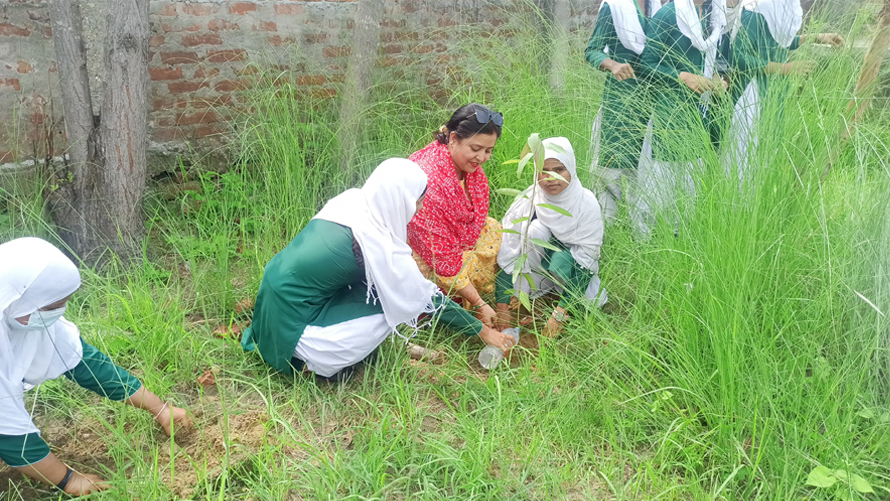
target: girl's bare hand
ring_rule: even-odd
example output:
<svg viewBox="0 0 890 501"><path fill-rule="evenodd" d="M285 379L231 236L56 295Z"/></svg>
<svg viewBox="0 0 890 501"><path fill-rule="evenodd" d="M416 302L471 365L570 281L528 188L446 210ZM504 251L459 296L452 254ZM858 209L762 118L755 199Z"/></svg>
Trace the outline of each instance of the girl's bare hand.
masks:
<svg viewBox="0 0 890 501"><path fill-rule="evenodd" d="M74 472L65 488L65 493L75 496L82 496L96 492L107 490L110 486L104 479L92 474L83 474L78 472Z"/></svg>

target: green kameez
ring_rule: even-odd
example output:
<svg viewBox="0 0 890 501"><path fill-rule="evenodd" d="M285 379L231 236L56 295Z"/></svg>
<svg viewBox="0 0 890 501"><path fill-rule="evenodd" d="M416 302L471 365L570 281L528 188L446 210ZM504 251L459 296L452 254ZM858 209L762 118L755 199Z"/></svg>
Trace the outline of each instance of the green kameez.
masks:
<svg viewBox="0 0 890 501"><path fill-rule="evenodd" d="M281 372L292 373L295 368L290 363L305 328L309 325L325 327L383 312L380 301L367 301L366 270L358 265L353 249L353 235L351 229L329 221L312 219L286 248L273 257L266 267L256 301L252 325L243 333L242 346L246 351L257 350L267 363ZM438 321L458 332L474 336L482 331L482 323L450 299L437 296L432 299L436 306L445 305L438 310Z"/></svg>
<svg viewBox="0 0 890 501"><path fill-rule="evenodd" d="M646 32L648 40L640 60L640 71L653 86L651 90L654 102L654 118L653 157L657 160L672 162L694 161L703 156L690 144L710 144L709 133L704 124L698 106L701 98L678 79L682 71L702 76L704 70L705 54L694 46L689 38L683 35L677 24L675 3L668 3L648 21ZM709 19L707 15L701 21L703 30L707 29Z"/></svg>
<svg viewBox="0 0 890 501"><path fill-rule="evenodd" d="M736 103L751 80L756 78L761 102L765 102L768 98L771 78L765 72L765 68L770 62L783 63L787 62L790 50L796 50L800 45L800 36L795 37L789 48L783 47L777 43L771 34L765 17L761 14L751 11L745 10L742 14L739 32L731 48L729 61L733 72L732 103ZM781 84L779 88L783 91L788 87ZM785 78L779 74L778 78Z"/></svg>
<svg viewBox="0 0 890 501"><path fill-rule="evenodd" d="M123 401L133 396L142 386L141 382L122 368L113 363L109 357L93 346L86 343L81 339L83 356L77 366L63 375L80 386L112 401ZM51 451L38 432L21 435L0 435L0 460L12 467L21 467L33 464L46 458Z"/></svg>
<svg viewBox="0 0 890 501"><path fill-rule="evenodd" d="M649 116L648 97L643 95L643 89L636 78L620 81L608 74L602 96L602 127L599 166L608 168L631 169L637 168ZM585 57L592 67L598 70L607 58L622 64L630 64L637 73L640 56L622 45L619 39L608 4L603 4L598 12L596 24L585 53ZM638 16L641 25L645 30L646 18L637 8ZM608 47L608 54L603 51Z"/></svg>

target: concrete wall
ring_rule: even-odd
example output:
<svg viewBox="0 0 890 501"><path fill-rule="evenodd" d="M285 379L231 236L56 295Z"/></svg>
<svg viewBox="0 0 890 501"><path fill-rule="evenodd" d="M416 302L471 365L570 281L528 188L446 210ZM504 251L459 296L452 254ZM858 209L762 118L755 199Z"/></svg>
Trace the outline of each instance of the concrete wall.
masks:
<svg viewBox="0 0 890 501"><path fill-rule="evenodd" d="M335 97L346 72L356 0L268 1L151 1L150 106L151 151L162 154L212 151L226 146L223 134L232 111L240 108L239 92L249 87L259 68L295 72L292 83L318 99ZM64 150L64 135L47 0L0 0L0 163L58 155ZM459 26L471 24L496 28L516 21L515 16L535 17L528 14L531 0L387 0L382 19L378 66L395 67L421 59L441 68L458 50L454 34ZM82 7L96 110L102 81L102 43L109 0L83 0ZM573 29L591 30L598 2L593 0L574 0Z"/></svg>

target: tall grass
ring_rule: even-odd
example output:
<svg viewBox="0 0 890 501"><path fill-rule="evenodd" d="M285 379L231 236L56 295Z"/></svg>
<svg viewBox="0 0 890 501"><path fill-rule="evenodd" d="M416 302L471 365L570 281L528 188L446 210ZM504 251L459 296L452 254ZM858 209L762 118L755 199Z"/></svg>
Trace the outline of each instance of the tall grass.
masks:
<svg viewBox="0 0 890 501"><path fill-rule="evenodd" d="M449 360L442 366L409 363L400 343L384 343L382 361L345 386L327 389L300 377L283 378L233 342L211 336L214 326L240 319L234 303L255 296L265 263L291 240L328 197L361 181L384 157L405 156L424 146L455 107L472 100L492 105L505 114L506 128L486 169L493 188L526 188L532 175L516 178L515 165L500 164L517 156L530 133L567 136L575 146L582 182L592 187L598 175L586 173L590 125L599 106L602 78L582 60L587 33L572 35L573 52L561 91L547 86L545 46L531 17L485 34L475 26L461 26L461 58L441 83L452 92L434 97L419 66L382 70L361 118L361 140L348 172L340 171L336 102L300 97L281 74L269 76L248 96L256 113L236 123L241 159L226 174L202 174L196 191L173 203L152 199L148 248L154 257L139 269L85 273L85 284L70 309L87 338L142 377L154 391L228 422L258 408L265 412L266 440L248 445L228 431L223 470L214 470L195 457L200 478L193 496L208 499L829 499L859 496L848 488L816 489L805 485L808 473L819 464L865 477L878 493L861 499L884 499L890 493L887 322L890 300L886 268L890 128L884 111L871 112L826 178L820 176L836 149L861 54L849 48L826 54L806 46L794 57L819 59L819 71L764 107L764 123L777 124L760 135L755 183L741 189L714 154L707 154L696 178L695 206L674 236L674 217L663 215L648 242L634 240L626 213L607 232L600 272L614 307L608 312L577 312L562 336L488 375L473 362L481 344L442 330L421 333L419 343L445 347ZM73 462L108 477L118 489L96 496L103 499L168 499L175 494L165 482L173 467L161 452L169 448L147 417L118 405L101 403L65 382L53 382L31 400L50 441L88 446L87 432L101 434L100 448ZM38 202L9 197L2 235L44 234ZM210 366L218 369L219 401L201 399L194 379ZM852 38L863 34L864 17L830 20ZM16 483L1 499L54 496ZM511 199L493 193L491 215L501 217ZM680 147L706 152L705 138Z"/></svg>

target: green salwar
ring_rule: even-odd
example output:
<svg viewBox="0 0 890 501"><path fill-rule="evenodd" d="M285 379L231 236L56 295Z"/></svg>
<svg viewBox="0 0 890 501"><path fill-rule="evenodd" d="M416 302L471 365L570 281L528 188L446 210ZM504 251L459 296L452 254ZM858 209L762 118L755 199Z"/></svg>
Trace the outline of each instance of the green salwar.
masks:
<svg viewBox="0 0 890 501"><path fill-rule="evenodd" d="M110 358L93 346L82 341L83 355L81 362L72 370L64 373L65 377L75 382L80 386L106 398L116 401L122 401L128 399L142 387L141 382L122 368L113 363ZM41 461L49 455L50 449L38 432L22 435L0 435L0 460L12 467L22 467Z"/></svg>
<svg viewBox="0 0 890 501"><path fill-rule="evenodd" d="M578 265L567 247L553 237L549 242L563 251L557 252L550 249L543 249L543 257L541 263L542 270L530 270L534 272L543 271L557 279L563 287L563 292L558 305L566 310L577 300L585 300L585 292L594 275L591 271ZM514 287L512 275L501 269L497 276L495 297L498 304L509 304L512 296L511 291Z"/></svg>
<svg viewBox="0 0 890 501"><path fill-rule="evenodd" d="M327 221L313 218L285 249L280 252L267 264L256 300L252 325L243 333L242 346L246 351L256 350L267 363L279 371L290 374L296 369L291 363L296 348L305 329L309 325L323 327L382 313L380 301L368 301L365 271L357 262L353 247L352 229ZM475 335L482 331L482 323L450 299L437 296L433 298L434 305L445 305L438 310L438 322L466 335Z"/></svg>
<svg viewBox="0 0 890 501"><path fill-rule="evenodd" d="M637 167L650 114L650 100L636 78L619 81L611 75L607 76L601 100L602 106L602 119L600 145L599 168L633 169ZM622 45L618 37L609 5L604 3L598 12L596 24L584 56L594 69L598 70L607 58L623 64L630 64L637 73L640 56ZM641 26L646 29L646 18L638 9L638 15ZM603 51L608 47L608 54Z"/></svg>

